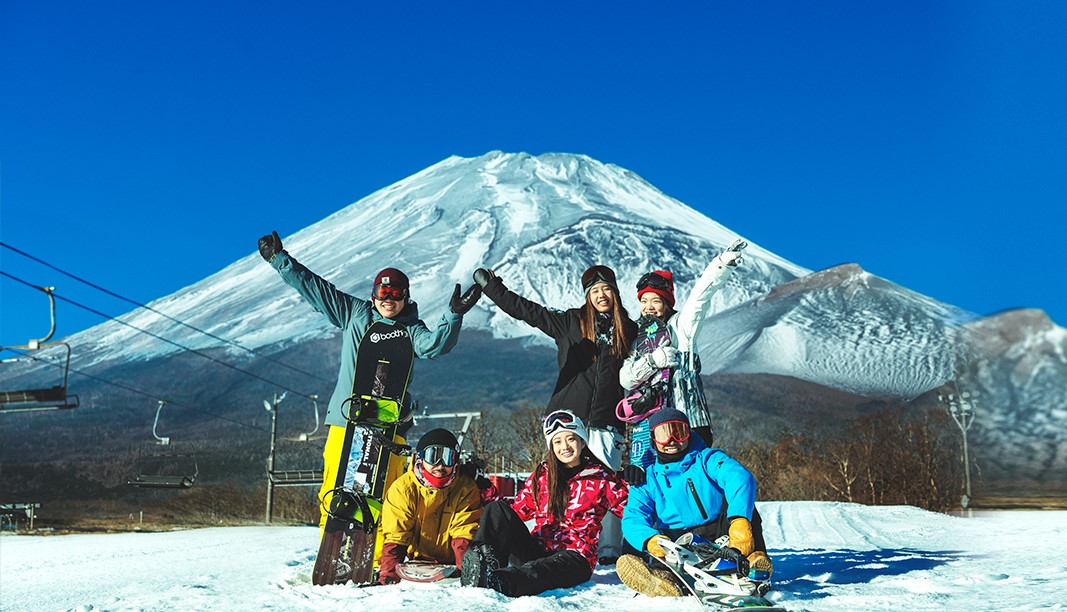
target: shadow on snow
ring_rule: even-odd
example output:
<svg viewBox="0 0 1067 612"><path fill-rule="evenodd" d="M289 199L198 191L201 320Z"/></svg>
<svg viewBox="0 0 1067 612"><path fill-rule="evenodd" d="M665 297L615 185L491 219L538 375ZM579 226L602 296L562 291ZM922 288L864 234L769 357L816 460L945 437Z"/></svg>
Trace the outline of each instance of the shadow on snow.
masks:
<svg viewBox="0 0 1067 612"><path fill-rule="evenodd" d="M897 576L911 572L929 570L957 560L965 554L961 551L931 551L911 549L841 550L807 549L797 550L781 549L772 553L774 562L774 590L784 594L794 595L801 599L810 600L831 596L824 590L827 586L866 583L878 577Z"/></svg>

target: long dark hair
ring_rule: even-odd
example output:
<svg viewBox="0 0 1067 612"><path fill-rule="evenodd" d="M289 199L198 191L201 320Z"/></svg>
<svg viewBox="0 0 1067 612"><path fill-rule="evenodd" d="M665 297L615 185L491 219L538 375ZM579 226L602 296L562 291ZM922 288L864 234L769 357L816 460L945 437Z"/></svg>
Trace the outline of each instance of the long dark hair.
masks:
<svg viewBox="0 0 1067 612"><path fill-rule="evenodd" d="M625 325L629 318L627 310L622 306L620 297L613 288L612 333L612 342L609 354L620 359L626 358L630 350L630 339L626 337L626 329ZM583 338L597 345L597 326L596 321L598 312L591 302L588 293L585 304L581 307L579 314L582 334ZM599 355L599 351L594 357Z"/></svg>
<svg viewBox="0 0 1067 612"><path fill-rule="evenodd" d="M561 477L561 472L566 468L555 455L553 451L549 448L547 460L539 464L534 473L533 483L538 483L543 469L547 472L547 487L548 499L545 505L539 498L540 486L534 486L534 501L539 506L546 505L549 515L559 522L565 518L566 509L570 502L569 480ZM580 454L581 462L579 466L579 471L594 460L593 456L587 445L583 444L583 448Z"/></svg>

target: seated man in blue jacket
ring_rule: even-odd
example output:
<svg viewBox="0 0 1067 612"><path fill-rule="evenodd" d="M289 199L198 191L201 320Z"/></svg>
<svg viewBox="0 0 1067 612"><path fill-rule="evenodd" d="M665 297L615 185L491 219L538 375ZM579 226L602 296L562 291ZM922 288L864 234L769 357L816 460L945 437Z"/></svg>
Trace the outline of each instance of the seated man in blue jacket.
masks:
<svg viewBox="0 0 1067 612"><path fill-rule="evenodd" d="M660 538L675 539L684 533L691 532L711 542L724 535L729 535L729 547L738 550L741 567L746 559L753 570L769 575L772 568L763 539L760 519L755 509L756 481L747 469L720 449L708 448L698 436L691 435L689 422L685 414L675 409L662 409L648 419L657 462L649 466L645 484L631 487L622 522L624 540L634 548L659 557L666 556ZM666 567L649 564L638 555L625 555L617 561L617 573L622 581L635 590L650 596L680 596L682 592Z"/></svg>

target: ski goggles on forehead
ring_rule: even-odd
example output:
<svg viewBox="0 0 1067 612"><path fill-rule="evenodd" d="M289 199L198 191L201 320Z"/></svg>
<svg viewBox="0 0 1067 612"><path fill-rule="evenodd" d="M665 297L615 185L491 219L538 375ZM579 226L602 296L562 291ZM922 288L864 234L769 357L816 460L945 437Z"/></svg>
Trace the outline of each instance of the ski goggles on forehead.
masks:
<svg viewBox="0 0 1067 612"><path fill-rule="evenodd" d="M670 290L670 282L661 275L653 273L645 273L639 280L636 286L638 291L648 288L663 290Z"/></svg>
<svg viewBox="0 0 1067 612"><path fill-rule="evenodd" d="M447 446L439 445L432 445L426 447L419 453L419 457L425 465L433 466L440 465L446 467L452 467L456 464L457 454L455 449Z"/></svg>
<svg viewBox="0 0 1067 612"><path fill-rule="evenodd" d="M594 285L601 282L611 285L615 285L616 281L615 274L611 269L604 266L593 266L583 273L581 280L583 288L587 291Z"/></svg>
<svg viewBox="0 0 1067 612"><path fill-rule="evenodd" d="M381 284L379 285L375 285L372 291L372 297L381 301L384 300L402 301L408 297L408 290Z"/></svg>
<svg viewBox="0 0 1067 612"><path fill-rule="evenodd" d="M678 444L683 443L689 439L690 435L690 428L687 423L680 421L666 421L658 425L652 429L652 437L655 442L662 445L668 444L672 441Z"/></svg>
<svg viewBox="0 0 1067 612"><path fill-rule="evenodd" d="M578 430L581 426L577 416L566 410L554 412L545 417L543 424L543 432L546 438L551 436L561 429L572 431Z"/></svg>

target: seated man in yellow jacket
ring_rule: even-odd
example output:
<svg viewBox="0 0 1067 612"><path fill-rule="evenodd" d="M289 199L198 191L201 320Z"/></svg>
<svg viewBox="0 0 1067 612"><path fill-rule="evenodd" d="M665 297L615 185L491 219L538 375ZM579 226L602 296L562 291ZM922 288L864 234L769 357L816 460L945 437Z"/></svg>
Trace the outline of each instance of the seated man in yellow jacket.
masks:
<svg viewBox="0 0 1067 612"><path fill-rule="evenodd" d="M482 506L478 487L470 477L458 473L458 442L452 433L444 429L434 429L420 437L411 470L399 477L388 489L384 498L382 517L383 547L380 562L379 582L384 585L398 582L396 566L407 558L427 560L460 566L462 558L478 527Z"/></svg>

